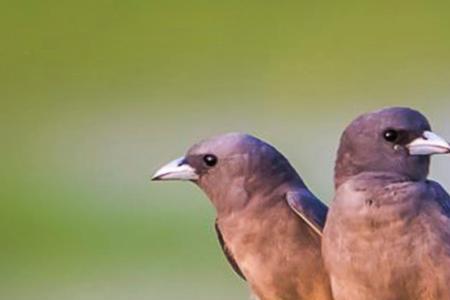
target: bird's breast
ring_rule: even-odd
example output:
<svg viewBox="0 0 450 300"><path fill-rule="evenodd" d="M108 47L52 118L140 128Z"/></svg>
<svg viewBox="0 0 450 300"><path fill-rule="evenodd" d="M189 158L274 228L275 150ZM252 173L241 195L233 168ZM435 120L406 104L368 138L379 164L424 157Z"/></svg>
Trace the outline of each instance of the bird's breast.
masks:
<svg viewBox="0 0 450 300"><path fill-rule="evenodd" d="M299 225L299 218L292 213L284 202L282 207L273 207L266 212L254 213L243 213L220 221L221 230L229 248L253 290L259 295L264 295L263 299L280 299L281 295L286 299L303 299L298 295L302 293L303 285L307 285L305 274L309 272L311 279L322 270L320 262L320 239L307 238L313 232L305 231Z"/></svg>

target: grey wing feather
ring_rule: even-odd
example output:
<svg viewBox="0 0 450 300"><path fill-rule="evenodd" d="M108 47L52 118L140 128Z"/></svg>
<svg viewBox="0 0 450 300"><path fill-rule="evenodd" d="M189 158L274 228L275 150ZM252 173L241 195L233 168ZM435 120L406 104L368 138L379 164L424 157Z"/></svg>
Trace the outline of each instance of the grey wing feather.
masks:
<svg viewBox="0 0 450 300"><path fill-rule="evenodd" d="M442 209L443 214L450 218L450 197L448 193L445 190L439 183L432 181L427 181L430 185L435 196L434 199L438 202Z"/></svg>
<svg viewBox="0 0 450 300"><path fill-rule="evenodd" d="M327 217L328 207L315 197L312 193L305 189L300 189L298 190L290 191L286 193L286 199L288 203L292 210L306 222L318 235L322 236L322 232L325 225L326 217Z"/></svg>
<svg viewBox="0 0 450 300"><path fill-rule="evenodd" d="M226 257L229 263L232 267L233 269L242 279L246 280L246 279L239 267L232 254L226 245L219 227L216 220L215 224L215 228L219 242Z"/></svg>

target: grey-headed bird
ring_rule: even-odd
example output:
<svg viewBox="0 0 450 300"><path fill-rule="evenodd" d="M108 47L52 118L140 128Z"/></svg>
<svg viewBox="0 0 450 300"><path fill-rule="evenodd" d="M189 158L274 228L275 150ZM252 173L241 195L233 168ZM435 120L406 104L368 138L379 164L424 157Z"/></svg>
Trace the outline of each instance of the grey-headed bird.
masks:
<svg viewBox="0 0 450 300"><path fill-rule="evenodd" d="M224 253L234 270L247 281L253 294L261 300L331 300L331 293L328 277L324 269L320 254L321 234L328 208L312 194L285 157L272 146L250 135L238 133L229 133L205 140L191 147L185 156L164 166L153 175L153 180L186 180L194 182L204 191L216 209L216 219L215 228Z"/></svg>
<svg viewBox="0 0 450 300"><path fill-rule="evenodd" d="M427 300L450 299L450 198L446 191L436 182L427 179L431 154L449 153L450 146L446 141L431 131L428 121L422 114L412 109L395 107L364 114L352 122L345 130L341 138L335 168L335 196L331 205L324 231L322 248L325 265L329 272L334 300Z"/></svg>

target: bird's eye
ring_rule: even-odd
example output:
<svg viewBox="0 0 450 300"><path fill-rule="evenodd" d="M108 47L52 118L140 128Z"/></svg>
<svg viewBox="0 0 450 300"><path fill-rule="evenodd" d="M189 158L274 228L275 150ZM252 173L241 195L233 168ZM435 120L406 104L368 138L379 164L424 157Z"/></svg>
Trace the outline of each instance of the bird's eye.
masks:
<svg viewBox="0 0 450 300"><path fill-rule="evenodd" d="M208 154L203 157L203 159L204 161L207 166L212 167L216 165L217 163L217 157L213 155L209 154Z"/></svg>
<svg viewBox="0 0 450 300"><path fill-rule="evenodd" d="M383 134L384 139L389 142L395 142L397 139L399 135L397 131L392 129L387 129Z"/></svg>

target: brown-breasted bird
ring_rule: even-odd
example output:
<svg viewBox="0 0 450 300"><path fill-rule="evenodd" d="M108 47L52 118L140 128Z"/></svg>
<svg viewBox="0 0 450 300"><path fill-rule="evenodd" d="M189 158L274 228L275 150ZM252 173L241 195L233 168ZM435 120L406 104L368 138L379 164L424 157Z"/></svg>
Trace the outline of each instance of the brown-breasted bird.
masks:
<svg viewBox="0 0 450 300"><path fill-rule="evenodd" d="M450 144L432 132L426 117L413 109L393 107L380 110L362 115L352 122L345 130L341 138L335 169L335 196L330 208L324 231L322 245L324 261L330 276L334 300L427 300L450 299L450 197L438 183L427 179L431 154L450 152Z"/></svg>
<svg viewBox="0 0 450 300"><path fill-rule="evenodd" d="M239 133L230 133L204 140L190 148L185 156L164 166L153 175L153 180L187 180L196 183L206 194L216 209L216 221L215 226L222 249L232 267L248 284L254 295L262 300L331 300L331 294L328 277L324 269L320 254L321 234L328 208L312 194L286 158L272 146L250 135Z"/></svg>

